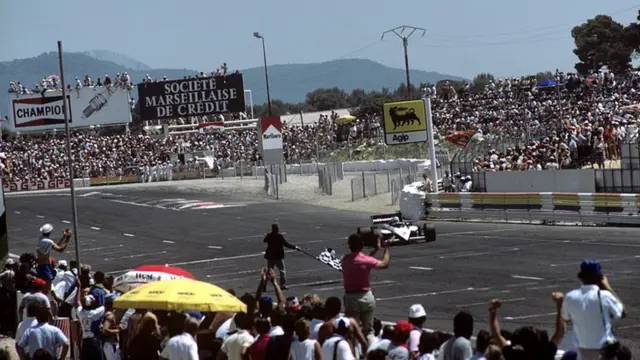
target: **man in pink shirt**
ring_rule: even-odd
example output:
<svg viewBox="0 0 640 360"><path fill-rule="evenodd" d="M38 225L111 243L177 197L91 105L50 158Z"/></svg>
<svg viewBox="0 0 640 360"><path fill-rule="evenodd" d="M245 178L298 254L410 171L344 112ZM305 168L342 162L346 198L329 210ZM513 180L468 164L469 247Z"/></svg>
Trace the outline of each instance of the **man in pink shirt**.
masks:
<svg viewBox="0 0 640 360"><path fill-rule="evenodd" d="M390 259L388 248L384 246L383 253L383 260L378 260L373 257L381 247L381 239L379 238L377 242L376 247L368 256L361 252L364 246L362 237L356 234L351 234L348 239L348 245L351 252L342 258L342 265L343 283L345 292L344 296L345 316L356 318L362 325L362 331L371 345L375 340L373 333L373 325L375 305L375 299L370 287L370 273L372 269L384 269L389 267Z"/></svg>

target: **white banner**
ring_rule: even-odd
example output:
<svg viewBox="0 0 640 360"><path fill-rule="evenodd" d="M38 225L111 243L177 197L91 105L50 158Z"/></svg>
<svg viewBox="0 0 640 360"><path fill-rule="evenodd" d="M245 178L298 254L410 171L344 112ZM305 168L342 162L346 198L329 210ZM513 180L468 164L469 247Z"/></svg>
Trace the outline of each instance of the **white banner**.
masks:
<svg viewBox="0 0 640 360"><path fill-rule="evenodd" d="M87 128L93 126L124 124L131 122L131 114L130 95L128 90L112 87L88 87L66 91L66 103L69 112L70 128ZM41 93L23 94L9 93L9 120L5 125L10 132L27 132L55 130L63 130L65 125L63 95L61 90L48 90Z"/></svg>

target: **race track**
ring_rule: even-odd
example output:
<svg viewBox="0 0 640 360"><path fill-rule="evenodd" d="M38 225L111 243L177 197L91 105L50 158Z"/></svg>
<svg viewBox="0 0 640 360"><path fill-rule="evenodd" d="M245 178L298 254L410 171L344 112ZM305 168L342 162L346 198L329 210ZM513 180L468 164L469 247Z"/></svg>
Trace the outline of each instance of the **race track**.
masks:
<svg viewBox="0 0 640 360"><path fill-rule="evenodd" d="M582 258L600 258L612 285L626 303L630 316L617 325L617 333L622 340L640 339L640 275L640 230L629 228L596 228L464 223L437 223L438 239L435 243L391 248L391 268L373 274L373 288L378 301L377 317L391 321L405 318L410 304L421 303L427 309L429 329L452 330L452 317L459 309L468 309L478 321L477 328L487 328L487 302L498 296L506 301L500 314L504 328L511 329L526 324L552 329L554 308L550 292L567 291L577 287L578 264ZM180 192L164 189L128 189L104 188L85 190L77 197L81 259L97 270L117 274L143 264L170 264L185 268L199 278L242 293L256 291L259 268L264 264L262 238L274 219L279 222L289 241L314 254L330 246L340 255L346 251L346 236L368 222L368 214L342 211L305 204L266 202L191 192ZM70 199L68 195L47 195L6 197L11 254L35 250L39 226L46 222L52 223L58 232L71 225ZM301 253L290 252L286 259L290 290L286 293L301 296L307 293L316 293L323 297L341 295L341 274ZM71 245L64 258L72 259L74 250ZM198 205L186 205L186 200L200 200Z"/></svg>

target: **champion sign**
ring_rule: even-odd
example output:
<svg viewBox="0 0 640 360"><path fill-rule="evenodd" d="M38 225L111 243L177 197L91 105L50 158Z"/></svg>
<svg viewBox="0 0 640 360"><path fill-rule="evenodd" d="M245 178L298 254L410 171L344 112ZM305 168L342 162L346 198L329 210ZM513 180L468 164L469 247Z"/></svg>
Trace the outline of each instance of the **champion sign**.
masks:
<svg viewBox="0 0 640 360"><path fill-rule="evenodd" d="M140 114L141 120L171 119L181 117L201 116L215 114L245 112L243 79L241 74L231 74L231 75L145 83L137 84L139 98Z"/></svg>
<svg viewBox="0 0 640 360"><path fill-rule="evenodd" d="M64 120L63 95L57 96L44 97L40 96L36 97L19 98L12 101L14 125L17 128L62 124L66 121ZM69 96L67 96L67 104L69 110L70 104Z"/></svg>

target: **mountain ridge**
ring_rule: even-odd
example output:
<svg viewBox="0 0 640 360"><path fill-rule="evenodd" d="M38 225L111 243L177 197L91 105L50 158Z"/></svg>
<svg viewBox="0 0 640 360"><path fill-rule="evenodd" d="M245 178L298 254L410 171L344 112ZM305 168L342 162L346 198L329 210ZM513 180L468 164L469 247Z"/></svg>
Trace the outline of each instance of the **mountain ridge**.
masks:
<svg viewBox="0 0 640 360"><path fill-rule="evenodd" d="M284 102L295 103L304 102L307 93L320 88L338 88L347 92L357 89L368 91L379 90L383 88L395 88L405 81L405 70L392 68L368 59L341 59L308 64L278 64L268 66L270 91L272 100L278 99ZM77 76L80 80L86 73L94 80L102 78L107 74L113 77L116 73L128 72L133 82L138 83L148 74L157 79L166 76L170 79L174 79L197 74L197 70L183 69L161 69L136 70L117 63L126 60L147 66L141 62L123 55L121 59L110 55L112 60L102 60L81 52L69 52L64 55L65 79L67 83L72 84ZM57 52L47 52L31 58L0 62L0 83L8 84L12 80L19 81L32 88L45 76L59 73ZM242 70L245 90L250 90L254 105L266 103L264 71L262 66ZM465 80L463 77L419 70L410 70L411 82L416 85L422 82L435 83L442 80ZM0 101L0 114L6 115L8 101Z"/></svg>

